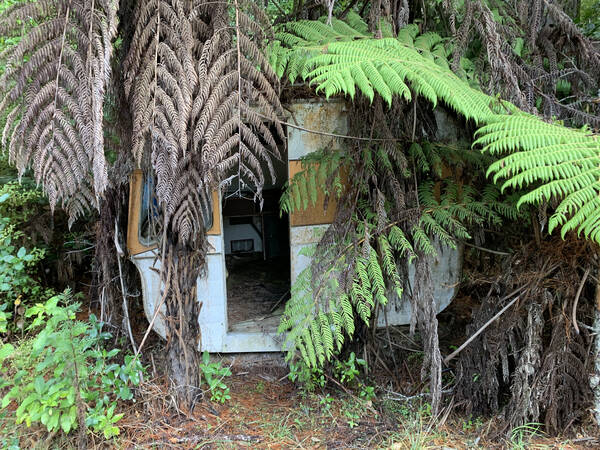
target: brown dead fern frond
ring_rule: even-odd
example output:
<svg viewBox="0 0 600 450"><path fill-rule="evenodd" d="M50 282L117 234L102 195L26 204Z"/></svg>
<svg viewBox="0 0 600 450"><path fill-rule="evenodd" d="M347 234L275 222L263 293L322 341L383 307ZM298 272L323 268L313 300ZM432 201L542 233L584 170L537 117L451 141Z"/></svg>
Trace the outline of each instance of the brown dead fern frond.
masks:
<svg viewBox="0 0 600 450"><path fill-rule="evenodd" d="M110 75L110 61L113 49L112 42L116 32L118 2L110 0L41 0L34 3L17 4L5 12L0 19L0 33L5 36L20 37L20 41L2 54L7 68L0 78L0 110L8 115L2 136L2 147L9 150L9 160L17 166L21 174L28 168L32 168L37 182L41 184L53 209L59 201L71 214L71 220L88 211L107 187L108 179L104 150L103 121L104 94Z"/></svg>
<svg viewBox="0 0 600 450"><path fill-rule="evenodd" d="M132 152L139 165L148 149L147 142L151 142L151 162L156 178L156 193L164 214L165 223L185 242L202 229L201 204L197 191L199 176L194 166L193 149L189 140L193 100L198 90L199 80L195 65L195 49L202 45L197 31L206 27L202 17L192 18L193 12L201 2L190 2L179 0L154 0L146 2L138 2L134 14L136 26L129 52L124 62L125 84L125 93L129 98L133 119ZM178 211L183 206L184 211Z"/></svg>
<svg viewBox="0 0 600 450"><path fill-rule="evenodd" d="M263 118L272 120L278 133L283 137L283 131L277 119L281 112L278 79L264 55L263 50L266 40L272 34L266 15L252 3L163 0L154 0L138 4L136 15L136 29L125 65L126 76L125 89L132 105L133 117L133 153L140 163L149 138L152 143L152 164L156 179L157 196L164 214L165 224L184 242L191 240L202 230L210 204L211 193L227 177L237 177L240 196L245 186L259 197L265 181L265 171L274 177L272 157L280 158L274 136Z"/></svg>
<svg viewBox="0 0 600 450"><path fill-rule="evenodd" d="M273 124L277 134L283 139L284 133L278 119L282 112L279 96L279 81L263 52L266 40L272 33L267 16L252 2L240 2L236 1L227 4L234 8L235 26L217 29L209 41L204 46L199 64L199 73L205 74L205 84L195 102L194 140L201 148L206 188L215 189L215 183L232 176L237 179L237 195L243 195L243 191L251 190L255 197L260 199L266 171L275 180L272 158L281 159L275 138L268 123ZM231 44L225 52L218 52L226 44Z"/></svg>
<svg viewBox="0 0 600 450"><path fill-rule="evenodd" d="M543 243L539 250L533 242L525 246L511 258L509 264L494 281L478 310L474 311L472 325L467 328L468 335L475 332L513 298L518 295L520 300L476 338L462 353L457 363L457 377L456 398L467 413L489 414L503 408L503 421L500 432L534 422L544 422L547 432L562 433L574 422L585 418L593 395L585 378L591 369L589 346L593 337L585 325L593 314L595 286L580 275L583 267L588 267L596 258L597 249L571 236L567 240L553 239ZM575 310L573 299L580 283L582 287L580 306ZM573 316L577 317L579 328L573 321Z"/></svg>
<svg viewBox="0 0 600 450"><path fill-rule="evenodd" d="M474 35L479 37L483 45L481 51L475 51L479 56L472 62L490 76L479 80L487 83L485 90L491 94L499 94L525 111L551 118L568 120L575 125L589 124L594 127L600 127L599 108L592 99L600 86L600 49L590 41L558 3L548 0L521 0L514 2L499 2L494 14L490 6L482 0L466 0L463 7L461 24L457 27L455 21L459 11L450 2L445 3L450 7L447 11L450 28L455 29L452 68L457 74L462 72L461 59L467 51ZM502 21L495 19L495 13L503 17ZM566 87L572 96L561 92Z"/></svg>

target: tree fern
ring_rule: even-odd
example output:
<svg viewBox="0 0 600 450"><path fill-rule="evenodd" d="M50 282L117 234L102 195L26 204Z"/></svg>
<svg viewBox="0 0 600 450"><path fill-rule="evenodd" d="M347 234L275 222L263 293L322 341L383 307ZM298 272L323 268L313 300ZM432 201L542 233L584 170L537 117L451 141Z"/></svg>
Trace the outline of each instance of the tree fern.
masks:
<svg viewBox="0 0 600 450"><path fill-rule="evenodd" d="M600 242L600 138L586 128L578 129L571 129L555 123L548 123L528 114L516 111L511 115L499 115L489 120L487 125L477 131L478 138L475 144L482 145L484 151L496 155L507 155L489 167L488 174L494 174L494 180L506 179L502 187L521 188L532 186L532 190L519 199L517 206L525 204L536 204L556 199L559 203L549 221L548 229L551 233L555 228L560 227L562 236L573 230L594 241Z"/></svg>
<svg viewBox="0 0 600 450"><path fill-rule="evenodd" d="M97 198L102 195L108 184L107 167L104 153L103 116L104 94L111 74L110 63L116 31L118 2L110 0L83 1L79 0L40 0L36 2L18 2L2 13L0 20L0 35L8 37L18 37L18 43L2 53L5 68L0 80L0 110L7 118L2 137L2 147L8 148L10 161L23 173L27 168L32 168L36 179L48 196L52 209L59 201L70 214L71 221L98 204Z"/></svg>
<svg viewBox="0 0 600 450"><path fill-rule="evenodd" d="M343 152L337 151L335 152L316 152L310 153L302 159L302 170L294 175L292 179L288 181L287 185L280 199L280 206L282 211L287 213L297 210L304 210L310 205L315 207L318 197L318 193L321 192L328 197L339 197L343 189L342 180L342 173L345 162Z"/></svg>
<svg viewBox="0 0 600 450"><path fill-rule="evenodd" d="M505 204L497 190L487 188L480 193L449 178L434 182L420 182L418 195L419 203L408 215L417 219L400 219L393 221L385 218L389 205L382 212L369 201L360 201L342 239L332 242L325 237L325 245L306 247L301 253L314 259L313 264L301 272L293 286L291 298L287 303L278 332L287 333L284 346L290 359L299 356L309 366L322 365L354 335L357 321L371 327L379 308L384 307L391 298L401 298L405 288L407 270L404 264L424 255L437 255L437 242L450 247L456 247L456 239L470 239L469 227L486 223L499 223L504 213L515 214L509 204ZM305 186L313 184L306 179L313 179L317 189L330 190L328 180L337 175L341 166L352 172L354 167L352 153L345 151L330 152L325 149L307 155L303 161L303 170L290 179L283 206L289 212L305 208L307 203L314 203L314 198ZM382 167L393 177L398 173L398 164L405 164L400 156L390 161L390 154L380 148L363 147L360 151L361 157L360 164L366 171L367 186L361 179L348 175L355 182L344 187L344 191L351 190L350 197L370 195L373 179L377 178ZM405 146L397 145L395 152L415 161L418 157L422 161L414 166L420 176L430 172L430 166L447 164L448 158L455 156L453 152L443 152L444 147L424 143ZM413 175L410 171L404 175L412 181Z"/></svg>
<svg viewBox="0 0 600 450"><path fill-rule="evenodd" d="M280 40L271 47L271 62L280 76L285 74L292 81L298 78L308 79L318 92L323 92L327 97L341 93L354 98L357 92L364 94L372 101L375 94L379 94L389 105L396 94L408 101L412 99L413 92L429 100L434 106L441 100L466 117L481 123L492 114L491 106L494 101L480 91L473 89L455 75L448 67L448 51L443 47L441 37L431 32L417 37L417 30L414 25L409 25L401 30L397 38L389 37L381 39L375 39L354 28L346 29L330 27L319 21L301 21L284 25L284 31L275 36Z"/></svg>

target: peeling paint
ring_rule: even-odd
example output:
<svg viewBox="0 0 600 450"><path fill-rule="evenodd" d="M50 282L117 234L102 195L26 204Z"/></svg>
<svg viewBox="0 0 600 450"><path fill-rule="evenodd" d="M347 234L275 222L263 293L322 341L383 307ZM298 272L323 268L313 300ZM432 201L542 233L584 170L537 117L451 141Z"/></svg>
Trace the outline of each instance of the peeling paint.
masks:
<svg viewBox="0 0 600 450"><path fill-rule="evenodd" d="M307 129L336 134L348 134L347 110L344 101L317 102L309 101L304 101L289 105L290 117L290 122ZM288 132L288 160L298 160L310 153L319 149L328 148L336 149L341 148L342 144L338 138L312 133L289 127Z"/></svg>

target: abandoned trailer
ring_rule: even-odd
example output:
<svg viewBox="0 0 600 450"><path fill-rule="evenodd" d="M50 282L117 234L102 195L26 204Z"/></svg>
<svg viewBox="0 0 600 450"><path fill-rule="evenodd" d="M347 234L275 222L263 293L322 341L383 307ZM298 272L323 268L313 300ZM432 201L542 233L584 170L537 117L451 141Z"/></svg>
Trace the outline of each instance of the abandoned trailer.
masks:
<svg viewBox="0 0 600 450"><path fill-rule="evenodd" d="M302 158L314 151L325 148L342 151L344 141L329 134L347 135L347 112L343 101L303 100L286 106L290 113L288 121L299 127L287 126L287 145L281 144L282 161L274 161L277 178L276 183L264 186L262 208L255 200L252 191L240 196L238 186L223 186L220 192L213 192L213 210L206 214L211 225L207 233L209 246L205 273L197 282L197 299L202 305L198 319L202 335L201 351L228 353L249 352L277 352L282 350L283 337L277 333L280 318L292 285L302 270L311 264L310 258L299 253L303 247L316 244L334 217L335 205L324 208L322 192L315 206L288 215L280 213L279 201L287 180L302 169ZM147 319L151 321L161 297L160 280L160 261L157 257L157 244L152 232L153 204L153 183L139 170L132 175L130 188L129 223L127 241L130 256L141 276L144 308ZM462 259L461 249L440 248L432 273L435 284L435 296L438 312L444 309L453 299L460 276ZM378 326L409 324L411 315L410 285L414 279L414 267L410 264L407 268L409 286L401 300L395 293L389 293L390 303L378 315ZM164 321L159 312L152 327L160 336L165 337ZM305 130L325 130L328 134L310 133ZM436 115L439 123L445 118Z"/></svg>

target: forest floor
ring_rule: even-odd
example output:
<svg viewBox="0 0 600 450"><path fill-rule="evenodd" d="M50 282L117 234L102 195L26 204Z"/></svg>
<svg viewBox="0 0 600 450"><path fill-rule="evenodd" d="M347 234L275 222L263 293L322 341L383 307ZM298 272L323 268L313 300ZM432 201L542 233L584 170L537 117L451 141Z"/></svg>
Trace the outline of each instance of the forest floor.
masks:
<svg viewBox="0 0 600 450"><path fill-rule="evenodd" d="M230 368L232 375L223 379L229 389L230 399L223 404L211 401L207 391L192 413L177 410L168 393L167 379L155 370L161 367L164 346L157 339L146 353L152 362L144 382L138 387L135 402L122 403L119 409L125 415L118 423L120 435L108 442L98 435L88 434L88 449L235 449L239 448L266 449L452 449L563 449L600 448L600 440L590 428L571 429L566 437L547 437L534 424L506 432L498 429L499 418L479 418L462 416L452 411L451 404L436 417L432 417L426 398L418 394L409 399L385 388L394 384L390 381L378 377L371 382L376 388L376 397L371 401L360 399L354 391L334 385L309 392L289 380L280 355L266 355L257 358L229 357L220 360L222 365ZM23 424L12 430L0 427L0 438L18 435L22 449L76 448L76 436L49 435L43 426L27 428Z"/></svg>
<svg viewBox="0 0 600 450"><path fill-rule="evenodd" d="M325 388L317 388L310 392L288 378L289 371L280 353L251 356L235 355L221 358L217 355L210 359L230 368L231 375L223 378L231 398L223 404L211 400L207 391L191 413L177 409L168 392L168 381L161 370L165 365L164 343L152 332L143 352L143 361L147 371L144 382L136 389L135 402L120 403L119 410L125 416L117 423L121 434L108 442L101 436L88 433L88 448L147 449L370 449L375 448L398 449L565 449L600 448L600 438L591 426L579 425L571 427L564 436L554 437L546 436L538 424L531 424L512 430L501 429L502 420L498 417L474 417L461 415L453 403L451 392L446 392L444 408L438 416L432 416L424 384L420 382L421 352L411 353L401 361L393 379L383 371L373 370L367 383L375 388L375 397L368 401L360 398L359 390L343 386L331 379ZM76 448L76 438L73 434L66 438L56 434L49 435L45 427L20 425L11 431L2 426L2 414L0 410L0 444L6 438L17 435L22 448ZM464 322L470 319L471 305L464 297L441 315L440 335L445 349L464 341ZM147 326L142 309L134 310L132 323L135 340L140 343ZM448 387L452 385L451 374L449 379L444 379ZM82 313L81 320L85 320L90 311ZM394 330L403 337L404 330Z"/></svg>
<svg viewBox="0 0 600 450"><path fill-rule="evenodd" d="M432 417L428 403L417 396L414 400L398 399L398 395L382 388L383 384L378 380L378 394L373 401L364 401L347 389L331 388L307 392L288 380L287 370L276 361L277 357L267 357L257 362L239 361L235 358L224 359L223 364L231 367L232 375L224 380L229 388L231 397L224 405L206 400L198 404L191 415L176 411L168 398L166 381L160 378L146 382L138 402L128 410L120 423L121 435L116 442L119 448L169 448L176 449L227 448L302 449L359 449L382 448L405 449L526 448L551 449L599 448L600 440L582 429L568 437L553 438L547 437L533 425L506 432L498 432L495 418L475 418L458 416L446 409L437 417Z"/></svg>

